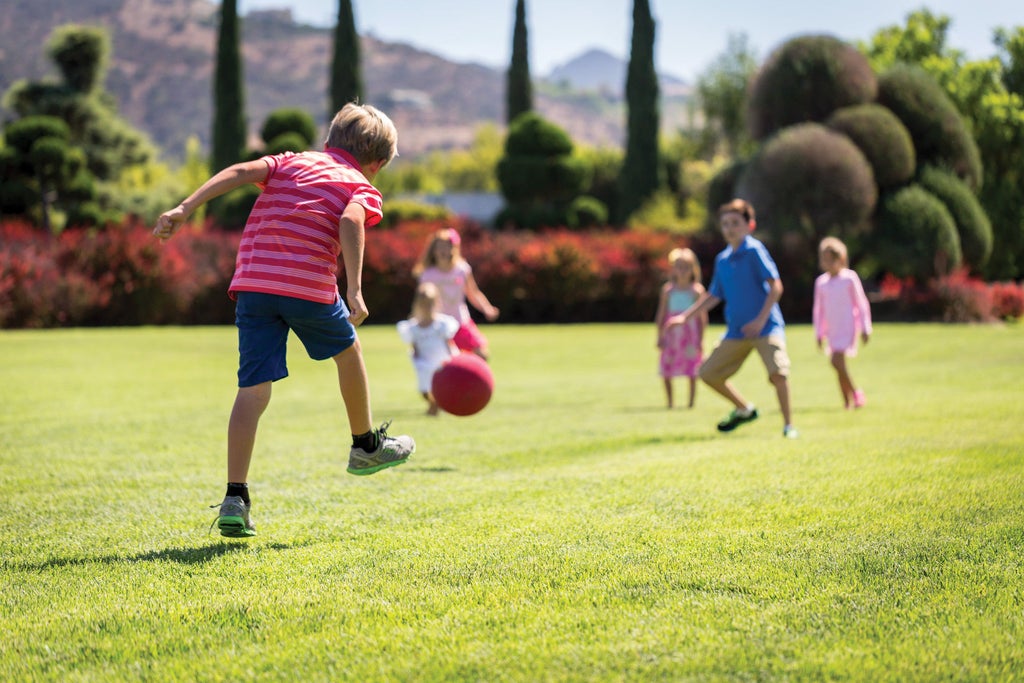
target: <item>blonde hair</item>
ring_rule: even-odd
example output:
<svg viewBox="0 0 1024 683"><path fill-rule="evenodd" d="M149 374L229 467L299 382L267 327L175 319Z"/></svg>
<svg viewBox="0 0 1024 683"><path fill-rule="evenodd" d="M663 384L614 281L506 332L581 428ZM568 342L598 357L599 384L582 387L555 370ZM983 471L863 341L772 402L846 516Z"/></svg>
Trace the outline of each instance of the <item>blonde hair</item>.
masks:
<svg viewBox="0 0 1024 683"><path fill-rule="evenodd" d="M426 247L418 262L414 268L414 274L418 276L423 273L426 269L439 265L435 254L437 244L444 242L449 242L452 246L452 263L459 263L462 259L460 245L461 239L457 232L453 229L448 228L436 231L428 242Z"/></svg>
<svg viewBox="0 0 1024 683"><path fill-rule="evenodd" d="M671 265L678 261L682 261L690 266L694 282L701 282L702 277L700 264L695 252L688 248L676 248L671 250L668 256L668 260Z"/></svg>
<svg viewBox="0 0 1024 683"><path fill-rule="evenodd" d="M848 254L846 245L840 240L834 237L827 237L821 240L818 250L819 256L827 254L838 260L844 267L848 266Z"/></svg>
<svg viewBox="0 0 1024 683"><path fill-rule="evenodd" d="M426 282L418 285L415 292L412 304L412 311L414 315L419 305L428 305L430 309L435 309L440 297L440 292L437 286L433 283Z"/></svg>
<svg viewBox="0 0 1024 683"><path fill-rule="evenodd" d="M344 106L334 117L330 125L325 143L328 148L338 148L348 152L360 163L364 165L383 160L389 164L397 154L397 128L388 116L373 106L350 103Z"/></svg>

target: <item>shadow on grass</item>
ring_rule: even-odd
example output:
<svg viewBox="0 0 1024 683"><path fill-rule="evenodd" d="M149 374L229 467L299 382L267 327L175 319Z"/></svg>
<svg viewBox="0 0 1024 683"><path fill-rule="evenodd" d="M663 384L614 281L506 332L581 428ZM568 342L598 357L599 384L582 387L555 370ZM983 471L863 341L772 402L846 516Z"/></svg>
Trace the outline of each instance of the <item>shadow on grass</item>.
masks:
<svg viewBox="0 0 1024 683"><path fill-rule="evenodd" d="M291 544L275 543L255 545L251 540L238 539L233 541L225 541L212 542L204 546L172 548L151 551L134 555L125 555L115 554L96 557L52 558L39 562L11 563L11 569L30 571L44 571L48 569L94 564L107 564L157 562L168 561L185 565L196 565L205 563L231 553L246 550L286 550L303 544Z"/></svg>

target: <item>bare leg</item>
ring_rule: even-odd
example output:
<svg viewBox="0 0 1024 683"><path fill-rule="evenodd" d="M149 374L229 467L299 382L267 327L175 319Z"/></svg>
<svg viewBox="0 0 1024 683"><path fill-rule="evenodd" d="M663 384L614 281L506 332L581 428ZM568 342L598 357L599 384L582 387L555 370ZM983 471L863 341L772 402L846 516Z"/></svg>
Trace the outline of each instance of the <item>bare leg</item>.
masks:
<svg viewBox="0 0 1024 683"><path fill-rule="evenodd" d="M771 383L775 386L780 408L784 421L784 426L788 426L792 424L791 418L790 401L790 397L787 377L779 374L772 374L770 378Z"/></svg>
<svg viewBox="0 0 1024 683"><path fill-rule="evenodd" d="M367 373L361 352L361 347L358 339L353 346L333 357L337 366L340 391L345 405L352 434L356 435L363 434L372 430L372 418L370 406L369 386Z"/></svg>
<svg viewBox="0 0 1024 683"><path fill-rule="evenodd" d="M674 402L673 390L672 381L668 376L663 379L666 396L667 406L669 409L673 408Z"/></svg>
<svg viewBox="0 0 1024 683"><path fill-rule="evenodd" d="M836 371L840 387L843 394L844 405L849 406L853 400L854 388L852 381L847 369L846 358L844 352L833 352L831 355L831 362Z"/></svg>
<svg viewBox="0 0 1024 683"><path fill-rule="evenodd" d="M427 415L433 416L437 415L439 411L439 407L433 395L429 392L422 392L421 394L428 403Z"/></svg>
<svg viewBox="0 0 1024 683"><path fill-rule="evenodd" d="M689 377L689 398L688 407L692 409L695 405L695 401L697 385L697 377Z"/></svg>
<svg viewBox="0 0 1024 683"><path fill-rule="evenodd" d="M254 386L239 388L230 417L228 431L228 455L227 474L229 483L246 483L259 420L270 401L272 383L268 381Z"/></svg>
<svg viewBox="0 0 1024 683"><path fill-rule="evenodd" d="M720 380L710 381L704 378L704 382L717 393L729 400L735 407L741 410L746 409L748 403L728 380Z"/></svg>

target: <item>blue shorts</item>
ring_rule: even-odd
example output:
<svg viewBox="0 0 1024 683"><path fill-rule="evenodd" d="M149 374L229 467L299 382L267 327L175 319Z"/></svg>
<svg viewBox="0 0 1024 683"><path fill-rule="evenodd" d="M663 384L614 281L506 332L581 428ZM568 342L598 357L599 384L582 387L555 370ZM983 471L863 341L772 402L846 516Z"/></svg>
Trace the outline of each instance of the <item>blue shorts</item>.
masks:
<svg viewBox="0 0 1024 683"><path fill-rule="evenodd" d="M293 331L303 344L310 358L320 360L331 358L352 346L356 340L356 330L348 319L349 311L340 297L334 304L324 304L291 297L253 292L237 292L236 325L238 329L239 355L238 387L248 387L287 377L286 346L289 330Z"/></svg>

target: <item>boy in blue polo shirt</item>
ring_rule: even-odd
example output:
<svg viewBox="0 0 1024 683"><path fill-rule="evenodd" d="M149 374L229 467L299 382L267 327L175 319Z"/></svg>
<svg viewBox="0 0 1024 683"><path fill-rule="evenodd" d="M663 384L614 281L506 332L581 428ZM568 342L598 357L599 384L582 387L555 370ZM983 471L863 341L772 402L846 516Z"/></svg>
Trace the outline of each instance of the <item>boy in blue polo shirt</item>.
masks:
<svg viewBox="0 0 1024 683"><path fill-rule="evenodd" d="M683 324L691 317L708 311L725 300L726 334L701 367L699 374L703 381L735 406L729 415L717 425L720 431L727 432L758 417L757 407L743 398L728 379L737 373L751 351L756 350L765 364L771 382L775 387L784 423L783 435L787 438L797 438L798 434L791 421L788 375L790 363L786 349L783 318L778 304L783 288L776 265L763 244L750 235L756 225L753 207L743 199L734 199L718 209L719 225L728 246L716 256L713 277L708 290L687 310L669 319L667 325Z"/></svg>

